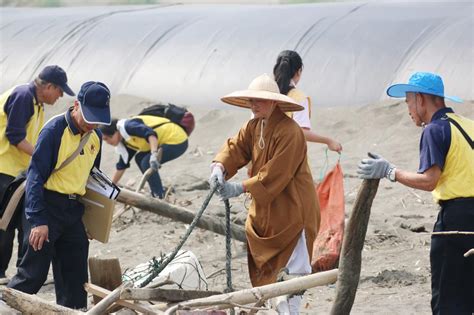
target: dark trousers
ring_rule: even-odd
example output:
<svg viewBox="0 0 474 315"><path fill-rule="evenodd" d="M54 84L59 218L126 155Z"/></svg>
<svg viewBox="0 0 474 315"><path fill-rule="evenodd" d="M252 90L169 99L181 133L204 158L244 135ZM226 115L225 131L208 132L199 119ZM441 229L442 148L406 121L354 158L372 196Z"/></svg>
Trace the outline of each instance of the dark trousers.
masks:
<svg viewBox="0 0 474 315"><path fill-rule="evenodd" d="M433 314L440 315L461 315L474 313L474 256L465 257L462 255L474 247L474 236L465 235L441 236L433 235L431 244L430 257L432 280L432 298L431 305ZM434 231L474 231L474 198L466 198L462 199L457 199L442 203L437 221L434 227Z"/></svg>
<svg viewBox="0 0 474 315"><path fill-rule="evenodd" d="M87 263L89 242L82 221L84 206L78 201L69 199L67 195L45 190L44 195L48 220L49 242L45 242L41 250L35 252L29 244L28 237L31 230L31 225L26 219L22 221L25 233L24 237L26 252L18 268L17 273L7 286L30 294L36 294L42 286L47 278L50 265L52 263L55 283L56 299L57 304L76 309L87 307L87 294L82 285L88 281Z"/></svg>
<svg viewBox="0 0 474 315"><path fill-rule="evenodd" d="M12 254L15 234L15 230L18 230L18 241L19 245L16 266L18 267L19 263L20 263L23 251L22 246L23 230L21 226L21 213L13 217L9 227L6 231L0 230L0 278L5 277L5 273L8 268L9 263L11 259ZM0 201L3 199L3 195L6 189L9 185L14 179L14 177L4 174L0 174Z"/></svg>
<svg viewBox="0 0 474 315"><path fill-rule="evenodd" d="M162 150L162 154L161 165L167 162L177 158L183 154L186 150L188 146L188 142L187 140L179 144L169 145L165 144L161 146ZM154 197L164 198L164 192L160 176L158 171L152 174L148 179L148 183ZM150 166L149 161L151 153L149 152L140 152L135 155L135 160L138 166L143 174Z"/></svg>

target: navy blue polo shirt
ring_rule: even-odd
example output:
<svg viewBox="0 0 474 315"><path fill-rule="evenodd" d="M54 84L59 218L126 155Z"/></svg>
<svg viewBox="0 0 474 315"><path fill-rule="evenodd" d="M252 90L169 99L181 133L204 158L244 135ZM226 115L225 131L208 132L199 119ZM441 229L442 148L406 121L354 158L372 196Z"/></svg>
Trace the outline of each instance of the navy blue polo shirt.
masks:
<svg viewBox="0 0 474 315"><path fill-rule="evenodd" d="M134 136L138 137L143 138L148 142L148 137L152 135L158 137L156 132L150 127L144 124L143 120L139 118L130 119L126 120L124 126L126 131L130 136ZM122 170L130 167L130 162L137 151L134 150L128 147L126 147L128 154L128 161L124 161L121 156L116 166L116 170Z"/></svg>
<svg viewBox="0 0 474 315"><path fill-rule="evenodd" d="M6 128L6 136L8 140L12 145L16 145L26 138L26 126L30 119L34 113L34 104L38 102L36 94L36 88L33 82L31 83L19 86L14 89L7 100L4 106L4 112L7 114L8 120Z"/></svg>
<svg viewBox="0 0 474 315"><path fill-rule="evenodd" d="M44 185L48 180L57 164L61 141L66 128L70 129L73 135L78 135L80 132L73 123L70 109L65 113L52 118L43 128L40 133L27 174L25 208L26 217L33 227L40 225L47 224L46 204L44 198ZM101 150L100 147L94 162L93 166L100 167ZM95 132L99 139L99 143L101 143L102 135L98 129L94 129Z"/></svg>
<svg viewBox="0 0 474 315"><path fill-rule="evenodd" d="M446 114L455 112L450 108L441 108L432 117L431 121L423 130L420 142L420 161L418 173L423 173L436 164L443 171L448 152L451 144L451 127Z"/></svg>

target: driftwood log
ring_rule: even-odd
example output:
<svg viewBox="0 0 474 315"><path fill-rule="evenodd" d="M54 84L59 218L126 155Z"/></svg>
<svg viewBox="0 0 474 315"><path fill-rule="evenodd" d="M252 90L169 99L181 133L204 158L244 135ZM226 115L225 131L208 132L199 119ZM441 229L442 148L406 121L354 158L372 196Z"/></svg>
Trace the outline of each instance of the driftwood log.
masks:
<svg viewBox="0 0 474 315"><path fill-rule="evenodd" d="M223 292L213 291L183 290L177 289L167 289L131 288L126 288L128 289L123 289L120 295L120 299L125 300L150 300L155 301L176 302L180 302L200 298L221 294Z"/></svg>
<svg viewBox="0 0 474 315"><path fill-rule="evenodd" d="M360 277L362 251L364 244L372 203L377 191L380 180L364 180L360 188L345 232L339 263L339 273L336 288L336 297L331 310L331 315L349 315L352 308L356 293Z"/></svg>
<svg viewBox="0 0 474 315"><path fill-rule="evenodd" d="M41 313L43 315L61 314L72 315L76 315L83 314L82 312L58 305L52 302L46 301L34 295L27 294L17 290L10 288L5 288L2 293L2 297L5 302L11 307L19 311L23 314L37 314Z"/></svg>
<svg viewBox="0 0 474 315"><path fill-rule="evenodd" d="M313 287L330 284L335 282L338 274L338 269L322 272L315 274L304 276L293 279L287 281L279 282L267 285L219 295L215 295L210 297L192 300L180 303L168 309L164 314L174 314L177 310L182 309L201 307L213 306L217 308L231 308L235 306L239 306L251 303L255 303L275 297L283 295L294 294Z"/></svg>
<svg viewBox="0 0 474 315"><path fill-rule="evenodd" d="M161 200L153 198L148 198L141 194L122 188L117 200L118 201L132 206L144 210L188 224L190 224L195 217L195 213L185 208L170 204ZM218 234L225 235L225 226L224 221L205 214L204 213L196 225L199 227L214 232ZM244 228L238 224L231 223L231 234L234 239L242 242L246 242L246 237Z"/></svg>

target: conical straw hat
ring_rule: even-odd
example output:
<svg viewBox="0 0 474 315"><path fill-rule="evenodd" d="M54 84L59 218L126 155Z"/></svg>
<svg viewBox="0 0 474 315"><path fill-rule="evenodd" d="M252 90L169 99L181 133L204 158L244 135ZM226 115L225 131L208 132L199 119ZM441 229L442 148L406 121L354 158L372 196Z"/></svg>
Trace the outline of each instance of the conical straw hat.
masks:
<svg viewBox="0 0 474 315"><path fill-rule="evenodd" d="M221 98L223 102L233 105L246 108L250 108L249 100L254 99L269 100L276 101L281 110L287 112L302 111L304 108L291 98L280 93L277 83L267 74L263 74L254 79L250 84L247 90L236 91Z"/></svg>

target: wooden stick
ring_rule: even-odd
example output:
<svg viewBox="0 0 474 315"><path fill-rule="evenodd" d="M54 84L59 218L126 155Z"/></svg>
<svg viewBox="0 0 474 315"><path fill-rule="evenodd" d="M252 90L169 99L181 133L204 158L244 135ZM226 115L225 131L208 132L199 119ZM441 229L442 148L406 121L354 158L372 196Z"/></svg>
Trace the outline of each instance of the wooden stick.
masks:
<svg viewBox="0 0 474 315"><path fill-rule="evenodd" d="M434 232L430 233L433 235L437 235L441 236L446 235L474 235L474 232L466 231L444 231L440 232Z"/></svg>
<svg viewBox="0 0 474 315"><path fill-rule="evenodd" d="M122 288L126 288L132 286L132 282L125 282L114 290L108 295L104 298L96 305L87 312L86 315L99 315L104 313L108 307L118 300L119 300Z"/></svg>
<svg viewBox="0 0 474 315"><path fill-rule="evenodd" d="M337 278L338 269L322 272L315 274L304 276L293 279L287 281L279 282L255 288L232 292L199 299L192 300L180 303L168 309L164 314L174 314L178 309L185 308L193 308L214 305L224 308L230 308L236 304L243 305L260 301L262 299L269 299L278 296L296 293L306 289L329 284L335 282Z"/></svg>
<svg viewBox="0 0 474 315"><path fill-rule="evenodd" d="M62 306L46 301L34 295L27 294L17 290L10 288L5 288L2 293L2 297L5 302L11 307L19 311L23 314L39 314L37 313L46 314L68 314L75 315L84 314L84 313Z"/></svg>
<svg viewBox="0 0 474 315"><path fill-rule="evenodd" d="M146 288L142 289L136 288L126 288L128 289L123 289L120 295L120 298L126 300L149 300L171 302L180 302L200 298L221 294L223 292L213 291L184 290L172 289L152 289Z"/></svg>
<svg viewBox="0 0 474 315"><path fill-rule="evenodd" d="M174 284L177 282L175 282L170 279L170 275L168 274L166 277L166 278L159 282L156 282L148 284L146 287L151 289L153 288L157 288L166 285L170 284Z"/></svg>
<svg viewBox="0 0 474 315"><path fill-rule="evenodd" d="M119 300L115 303L117 304L130 309L146 314L157 314L157 312L156 312L147 305L142 303L132 303L128 301ZM89 283L85 283L84 286L85 290L90 293L101 298L103 298L107 296L112 292L108 290L99 286Z"/></svg>
<svg viewBox="0 0 474 315"><path fill-rule="evenodd" d="M168 218L188 224L192 222L195 216L195 213L185 208L170 204L161 200L153 198L148 198L138 193L136 193L126 189L122 189L117 199L120 202L131 205L131 206L155 213ZM198 227L214 232L218 234L225 235L225 225L221 220L209 215L203 214L197 224ZM231 234L234 239L242 242L246 242L246 237L244 228L240 225L231 222Z"/></svg>
<svg viewBox="0 0 474 315"><path fill-rule="evenodd" d="M6 231L19 203L25 191L26 184L26 180L25 180L17 187L15 191L12 195L5 209L3 214L0 218L0 230L2 230Z"/></svg>
<svg viewBox="0 0 474 315"><path fill-rule="evenodd" d="M146 182L152 174L155 171L151 168L150 168L146 170L141 179L135 191L137 193L139 193L143 187ZM118 211L113 217L112 222L113 222L117 219L124 213L132 207L128 205L124 205L123 208Z"/></svg>
<svg viewBox="0 0 474 315"><path fill-rule="evenodd" d="M418 202L419 202L423 204L425 203L425 202L421 196L411 189L408 189L409 192L413 194L417 199L418 197Z"/></svg>
<svg viewBox="0 0 474 315"><path fill-rule="evenodd" d="M468 257L469 256L474 255L474 248L472 249L471 249L464 254L464 257Z"/></svg>
<svg viewBox="0 0 474 315"><path fill-rule="evenodd" d="M336 287L336 297L331 310L331 315L345 315L350 313L355 297L360 277L361 263L361 254L363 247L367 229L372 203L378 188L379 180L364 180L359 190L345 233L342 246L339 264L340 271Z"/></svg>
<svg viewBox="0 0 474 315"><path fill-rule="evenodd" d="M131 208L132 208L131 206L127 205L123 205L123 207L115 213L112 219L112 222L115 222L120 216Z"/></svg>
<svg viewBox="0 0 474 315"><path fill-rule="evenodd" d="M253 315L257 313L258 311L258 310L262 309L262 308L265 304L266 300L262 299L261 299L256 303L255 304L248 314L249 315Z"/></svg>

